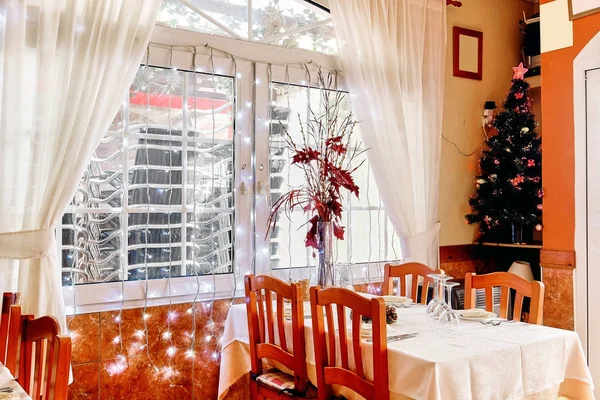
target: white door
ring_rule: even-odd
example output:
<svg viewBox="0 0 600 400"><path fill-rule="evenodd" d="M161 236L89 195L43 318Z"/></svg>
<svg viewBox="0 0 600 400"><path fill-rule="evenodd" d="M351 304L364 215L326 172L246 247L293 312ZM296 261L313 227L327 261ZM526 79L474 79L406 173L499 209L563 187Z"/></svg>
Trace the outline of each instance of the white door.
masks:
<svg viewBox="0 0 600 400"><path fill-rule="evenodd" d="M597 289L600 279L600 68L586 71L586 134L587 156L587 270L586 288L587 296L587 343L583 343L587 351L590 370L597 387L600 383L600 293Z"/></svg>

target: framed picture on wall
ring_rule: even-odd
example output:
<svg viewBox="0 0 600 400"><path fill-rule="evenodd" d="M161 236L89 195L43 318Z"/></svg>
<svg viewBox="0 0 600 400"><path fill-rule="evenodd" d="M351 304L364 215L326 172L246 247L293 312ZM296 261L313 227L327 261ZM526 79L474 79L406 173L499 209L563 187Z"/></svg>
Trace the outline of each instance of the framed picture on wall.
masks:
<svg viewBox="0 0 600 400"><path fill-rule="evenodd" d="M600 11L600 0L568 0L569 10L569 16L571 20L589 15Z"/></svg>
<svg viewBox="0 0 600 400"><path fill-rule="evenodd" d="M453 29L453 76L478 80L482 80L483 41L483 32L481 32L455 26Z"/></svg>

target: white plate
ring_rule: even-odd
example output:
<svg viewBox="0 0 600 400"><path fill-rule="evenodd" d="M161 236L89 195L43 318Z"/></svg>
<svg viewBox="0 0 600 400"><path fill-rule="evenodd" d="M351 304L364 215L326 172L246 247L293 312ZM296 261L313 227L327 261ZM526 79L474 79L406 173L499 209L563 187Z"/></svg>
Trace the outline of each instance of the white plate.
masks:
<svg viewBox="0 0 600 400"><path fill-rule="evenodd" d="M477 316L473 316L463 315L463 310L459 310L458 313L461 319L475 321L481 321L486 320L497 317L497 314L492 312L486 312L485 314Z"/></svg>

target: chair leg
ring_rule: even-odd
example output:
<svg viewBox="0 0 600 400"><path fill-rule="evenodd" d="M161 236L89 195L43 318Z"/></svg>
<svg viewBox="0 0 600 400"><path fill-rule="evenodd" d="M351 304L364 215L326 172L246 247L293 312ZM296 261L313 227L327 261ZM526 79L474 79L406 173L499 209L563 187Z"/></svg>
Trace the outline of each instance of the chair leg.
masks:
<svg viewBox="0 0 600 400"><path fill-rule="evenodd" d="M262 396L259 396L258 391L258 386L257 382L250 378L250 396L251 400L261 400Z"/></svg>

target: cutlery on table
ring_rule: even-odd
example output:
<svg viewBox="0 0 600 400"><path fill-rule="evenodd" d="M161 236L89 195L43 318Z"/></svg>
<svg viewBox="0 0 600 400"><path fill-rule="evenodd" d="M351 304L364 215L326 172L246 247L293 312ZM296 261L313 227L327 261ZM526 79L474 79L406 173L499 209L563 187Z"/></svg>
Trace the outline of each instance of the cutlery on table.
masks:
<svg viewBox="0 0 600 400"><path fill-rule="evenodd" d="M479 322L485 325L499 326L500 324L505 323L509 323L516 322L513 320L505 320L503 319L499 320L495 320L491 319L493 320L482 321L481 319Z"/></svg>
<svg viewBox="0 0 600 400"><path fill-rule="evenodd" d="M387 341L388 343L397 341L404 340L416 337L419 334L415 333L410 333L408 334L403 334L391 336L387 337ZM370 343L372 342L372 338L369 338L365 340Z"/></svg>

